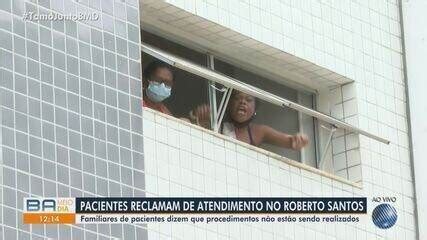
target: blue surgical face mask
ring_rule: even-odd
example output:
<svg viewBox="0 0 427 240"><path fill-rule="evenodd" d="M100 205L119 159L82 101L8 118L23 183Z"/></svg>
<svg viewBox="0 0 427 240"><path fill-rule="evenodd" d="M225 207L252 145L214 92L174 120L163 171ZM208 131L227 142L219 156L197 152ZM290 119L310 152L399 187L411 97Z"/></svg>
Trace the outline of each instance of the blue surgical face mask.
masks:
<svg viewBox="0 0 427 240"><path fill-rule="evenodd" d="M163 83L156 82L154 81L150 81L146 93L147 93L147 97L154 102L161 102L170 96L171 92L171 87L167 86Z"/></svg>

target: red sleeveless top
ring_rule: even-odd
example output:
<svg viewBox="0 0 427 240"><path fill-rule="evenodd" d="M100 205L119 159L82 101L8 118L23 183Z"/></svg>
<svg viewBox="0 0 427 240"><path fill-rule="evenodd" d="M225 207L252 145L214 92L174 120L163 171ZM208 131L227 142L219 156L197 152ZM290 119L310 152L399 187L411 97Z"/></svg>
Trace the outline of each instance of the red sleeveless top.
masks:
<svg viewBox="0 0 427 240"><path fill-rule="evenodd" d="M147 107L163 113L170 115L172 115L168 108L162 103L156 103L152 101L145 96L143 98L142 104L143 102L143 107Z"/></svg>

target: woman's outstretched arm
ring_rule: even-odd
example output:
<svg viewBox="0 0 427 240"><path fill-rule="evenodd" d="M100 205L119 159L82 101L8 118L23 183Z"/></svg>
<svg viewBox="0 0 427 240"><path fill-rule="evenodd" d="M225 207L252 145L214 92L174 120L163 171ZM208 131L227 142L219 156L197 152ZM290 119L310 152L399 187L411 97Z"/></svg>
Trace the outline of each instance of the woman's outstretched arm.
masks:
<svg viewBox="0 0 427 240"><path fill-rule="evenodd" d="M299 150L307 145L309 141L307 136L299 133L294 135L290 135L276 130L268 126L264 125L259 125L263 138L262 137L263 142L266 142L280 147L289 148L295 150Z"/></svg>

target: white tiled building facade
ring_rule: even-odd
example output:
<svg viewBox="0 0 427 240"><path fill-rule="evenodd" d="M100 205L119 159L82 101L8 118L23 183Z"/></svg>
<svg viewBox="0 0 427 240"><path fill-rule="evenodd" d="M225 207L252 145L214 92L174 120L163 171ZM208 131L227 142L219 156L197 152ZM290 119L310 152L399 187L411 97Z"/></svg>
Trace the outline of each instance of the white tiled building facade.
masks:
<svg viewBox="0 0 427 240"><path fill-rule="evenodd" d="M88 225L32 225L22 224L23 197L133 196L144 196L144 188L142 119L141 98L141 71L139 1L88 1L54 0L27 1L21 0L0 0L0 112L1 125L0 172L1 186L0 239L109 239L113 238L138 239L146 238L146 230L141 226L96 224ZM36 16L45 16L56 13L73 16L83 13L97 14L98 18L87 21L32 21L23 17L32 13Z"/></svg>
<svg viewBox="0 0 427 240"><path fill-rule="evenodd" d="M1 239L81 239L227 239L325 239L330 240L353 239L422 239L421 213L417 215L417 206L427 200L416 197L413 171L412 144L407 107L405 53L400 1L393 0L152 0L73 1L69 0L28 1L2 0L0 4L1 130L0 167L2 191L1 198ZM134 32L141 28L193 48L206 50L257 72L263 71L286 78L286 83L315 91L318 103L317 110L390 140L388 145L358 134L338 130L332 141L330 170L323 171L242 143L149 109L137 110L141 100L141 75L139 35ZM24 226L21 220L22 198L26 196L65 196L70 196L216 196L220 197L251 196L297 197L312 196L368 197L368 214L361 216L360 223L315 224L311 223L203 224L164 223L138 226L124 225L74 226ZM64 6L103 13L101 24L77 23L75 31L73 26L23 22L20 16L33 8L43 11L68 11ZM398 222L386 231L376 227L370 219L374 204L369 200L376 195L397 197ZM46 117L50 109L53 113L64 112L65 116ZM58 74L67 78L64 84L54 78ZM50 82L43 78L43 70L53 78ZM41 113L32 110L31 103L41 107ZM61 92L67 96L67 102L60 102ZM71 84L74 79L79 82L75 90ZM25 138L28 144L19 144L18 139ZM44 90L52 93L52 99L44 95ZM78 62L78 71L72 67L74 60ZM34 46L39 49L35 54L29 49ZM33 158L44 166L34 166ZM43 50L52 51L46 59ZM38 94L30 89L35 86L39 88ZM51 34L46 44L45 33ZM90 86L94 91L87 91L84 86ZM418 1L421 10L427 7ZM17 84L22 77L25 85ZM55 148L50 155L49 146ZM27 161L20 165L19 159ZM60 139L65 134L65 143Z"/></svg>
<svg viewBox="0 0 427 240"><path fill-rule="evenodd" d="M141 6L143 27L182 42L187 41L227 58L274 73L316 89L321 102L326 101L326 107L320 106L320 110L392 141L387 145L357 134L337 133L333 141L334 162L343 165L344 172L334 168L337 178L270 154L193 127L149 110L144 111L144 140L147 195L158 196L368 196L369 213L358 224L234 224L188 225L170 224L148 225L148 236L157 239L417 239L414 182L411 168L410 145L404 72L402 39L399 1L343 1L313 0L295 1L291 0L203 1L171 1L143 1ZM372 223L370 213L375 205L369 199L374 196L394 196L398 199L395 205L399 215L397 225L388 230L381 230Z"/></svg>

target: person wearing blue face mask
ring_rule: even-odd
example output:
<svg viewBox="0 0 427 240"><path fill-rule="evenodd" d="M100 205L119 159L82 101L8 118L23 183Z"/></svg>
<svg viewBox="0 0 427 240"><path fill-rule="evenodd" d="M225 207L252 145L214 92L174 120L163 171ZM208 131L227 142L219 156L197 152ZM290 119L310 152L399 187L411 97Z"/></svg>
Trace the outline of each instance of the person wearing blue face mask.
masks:
<svg viewBox="0 0 427 240"><path fill-rule="evenodd" d="M145 68L144 72L143 89L144 87L143 102L143 106L150 108L169 115L173 115L163 102L166 99L171 95L171 91L174 83L174 77L173 72L171 66L166 63L159 61L153 61Z"/></svg>
<svg viewBox="0 0 427 240"><path fill-rule="evenodd" d="M144 106L169 115L173 115L171 112L163 102L166 98L170 97L173 85L175 81L172 67L168 64L159 60L155 60L149 64L144 70L143 89L144 89L143 96L143 106ZM209 108L206 104L202 104L193 110L189 112L190 118L181 117L180 119L188 122L192 122L205 128L209 128L210 117ZM192 117L197 119L199 121L189 121Z"/></svg>

